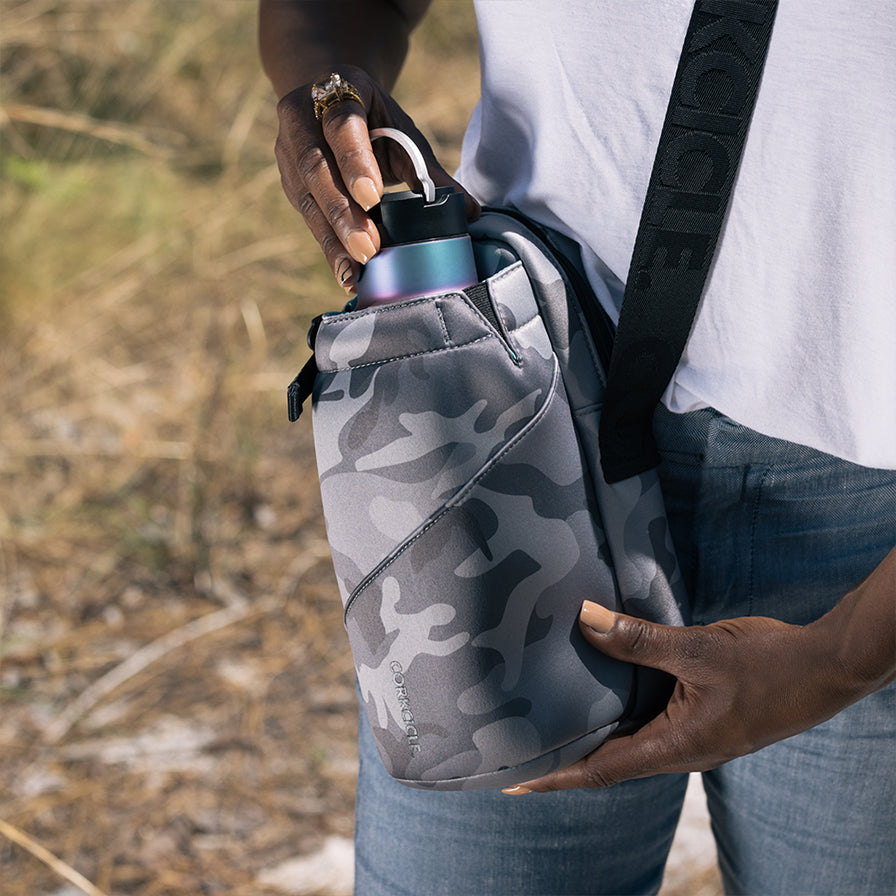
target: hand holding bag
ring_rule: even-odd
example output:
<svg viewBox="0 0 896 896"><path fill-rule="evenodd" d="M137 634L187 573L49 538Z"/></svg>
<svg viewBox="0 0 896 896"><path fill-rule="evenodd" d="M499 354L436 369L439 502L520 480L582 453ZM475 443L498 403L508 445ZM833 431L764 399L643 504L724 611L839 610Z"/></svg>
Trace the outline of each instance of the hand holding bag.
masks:
<svg viewBox="0 0 896 896"><path fill-rule="evenodd" d="M488 210L471 229L481 281L468 289L320 317L312 329L313 358L289 388L291 420L311 394L316 455L327 530L361 695L385 766L402 784L439 789L501 787L553 771L590 753L615 730L640 723L662 707L671 689L660 673L611 660L589 646L578 631L577 616L583 599L666 624L684 624L686 601L665 517L650 426L653 409L680 356L710 263L758 83L755 71L745 93L733 71L761 69L775 4L697 2L679 67L636 246L617 338L597 299L555 236L510 210ZM651 305L664 302L671 288L679 298L672 340ZM702 93L699 85L721 71L733 87L721 108L717 93ZM693 224L700 224L702 254L693 252Z"/></svg>

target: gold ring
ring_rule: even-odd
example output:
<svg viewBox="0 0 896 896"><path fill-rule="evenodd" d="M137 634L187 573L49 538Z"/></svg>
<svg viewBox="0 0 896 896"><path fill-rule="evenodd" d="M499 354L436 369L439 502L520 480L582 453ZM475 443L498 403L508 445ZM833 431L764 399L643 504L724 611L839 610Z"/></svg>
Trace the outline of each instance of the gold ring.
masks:
<svg viewBox="0 0 896 896"><path fill-rule="evenodd" d="M333 73L324 81L313 83L311 94L314 105L315 116L320 122L326 112L333 106L342 101L353 101L359 103L363 108L364 104L358 91L353 85L344 79L337 73Z"/></svg>

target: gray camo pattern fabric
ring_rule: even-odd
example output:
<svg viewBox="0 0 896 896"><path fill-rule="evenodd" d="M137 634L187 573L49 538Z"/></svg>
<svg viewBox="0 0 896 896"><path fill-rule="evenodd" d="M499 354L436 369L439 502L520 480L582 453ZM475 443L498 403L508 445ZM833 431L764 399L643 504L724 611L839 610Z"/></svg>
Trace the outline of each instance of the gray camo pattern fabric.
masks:
<svg viewBox="0 0 896 896"><path fill-rule="evenodd" d="M655 684L636 668L604 657L584 642L575 622L583 598L665 623L682 624L683 593L655 474L649 473L608 487L600 475L597 429L604 386L602 368L563 278L548 252L522 224L489 211L474 228L481 271L497 270L485 281L501 327L498 332L462 292L417 299L352 313L325 315L314 345L319 370L313 396L314 436L325 519L360 690L384 765L396 779L413 786L448 790L506 786L571 763L597 747Z"/></svg>

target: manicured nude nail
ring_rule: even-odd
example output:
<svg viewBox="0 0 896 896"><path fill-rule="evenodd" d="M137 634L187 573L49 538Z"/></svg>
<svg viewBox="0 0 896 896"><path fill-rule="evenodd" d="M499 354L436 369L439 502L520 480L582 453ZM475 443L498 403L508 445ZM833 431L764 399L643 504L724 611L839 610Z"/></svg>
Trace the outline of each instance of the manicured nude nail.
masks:
<svg viewBox="0 0 896 896"><path fill-rule="evenodd" d="M371 208L379 203L381 198L373 180L368 177L359 177L354 181L352 193L357 202L367 211Z"/></svg>
<svg viewBox="0 0 896 896"><path fill-rule="evenodd" d="M585 625L600 633L607 633L612 628L616 618L613 612L596 603L586 600L583 603L580 613L580 618Z"/></svg>
<svg viewBox="0 0 896 896"><path fill-rule="evenodd" d="M533 792L529 789L521 785L516 785L518 786L509 787L502 790L502 793L509 795L520 795L529 794Z"/></svg>
<svg viewBox="0 0 896 896"><path fill-rule="evenodd" d="M347 238L347 247L354 259L365 265L369 259L375 254L376 250L369 236L365 233L361 231L355 231Z"/></svg>
<svg viewBox="0 0 896 896"><path fill-rule="evenodd" d="M356 287L351 259L347 258L342 258L338 264L335 271L335 277L346 293L350 297L354 295L356 291Z"/></svg>
<svg viewBox="0 0 896 896"><path fill-rule="evenodd" d="M343 258L337 266L335 273L336 278L339 284L344 287L348 286L352 275L352 261L348 258Z"/></svg>

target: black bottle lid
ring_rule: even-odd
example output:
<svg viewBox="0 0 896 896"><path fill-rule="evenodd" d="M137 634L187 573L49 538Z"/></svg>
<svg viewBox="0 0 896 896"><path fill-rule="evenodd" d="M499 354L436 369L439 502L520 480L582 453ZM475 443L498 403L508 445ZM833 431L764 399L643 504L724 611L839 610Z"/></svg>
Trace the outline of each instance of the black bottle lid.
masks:
<svg viewBox="0 0 896 896"><path fill-rule="evenodd" d="M468 234L464 195L450 186L436 188L435 200L428 204L423 193L415 191L404 191L384 194L380 203L372 208L369 213L379 231L383 248L400 244L412 243L464 235Z"/></svg>

